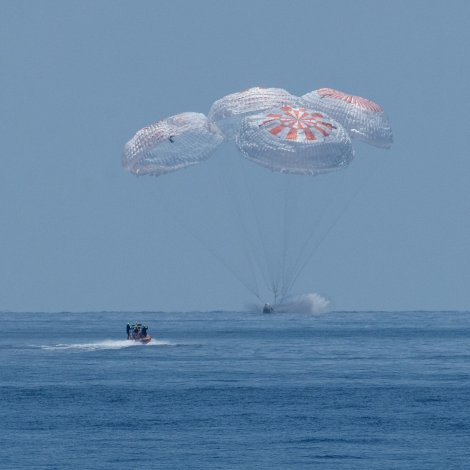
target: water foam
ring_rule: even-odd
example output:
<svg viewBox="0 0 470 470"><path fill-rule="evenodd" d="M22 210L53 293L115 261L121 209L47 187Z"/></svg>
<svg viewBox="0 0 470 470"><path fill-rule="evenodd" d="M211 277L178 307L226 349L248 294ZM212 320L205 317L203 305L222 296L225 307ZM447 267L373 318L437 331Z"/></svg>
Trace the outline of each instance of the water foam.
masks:
<svg viewBox="0 0 470 470"><path fill-rule="evenodd" d="M291 297L290 297L275 307L275 312L290 313L302 313L319 314L328 312L330 307L330 301L317 293L309 293Z"/></svg>
<svg viewBox="0 0 470 470"><path fill-rule="evenodd" d="M40 346L41 349L46 350L81 350L85 351L106 350L117 350L131 347L146 346L144 347L155 346L171 346L173 343L159 340L153 340L149 343L145 344L138 342L126 340L105 340L91 343L78 343L50 345L46 345Z"/></svg>
<svg viewBox="0 0 470 470"><path fill-rule="evenodd" d="M330 301L324 297L316 293L308 293L295 296L289 297L280 303L274 306L274 313L298 313L319 314L328 312L330 309Z"/></svg>

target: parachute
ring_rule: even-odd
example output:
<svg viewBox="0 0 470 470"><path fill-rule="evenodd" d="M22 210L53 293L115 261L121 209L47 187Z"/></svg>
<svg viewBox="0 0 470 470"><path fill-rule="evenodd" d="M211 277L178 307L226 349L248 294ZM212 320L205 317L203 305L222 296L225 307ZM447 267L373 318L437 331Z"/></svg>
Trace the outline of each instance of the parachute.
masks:
<svg viewBox="0 0 470 470"><path fill-rule="evenodd" d="M338 122L348 131L352 138L356 138L374 146L381 148L389 148L393 142L393 136L388 118L380 105L362 97L350 95L340 91L329 88L321 88L308 93L302 96L307 105L313 109L325 113Z"/></svg>
<svg viewBox="0 0 470 470"><path fill-rule="evenodd" d="M276 108L268 112L247 117L243 120L237 142L238 147L246 158L271 170L280 172L307 175L314 175L338 169L347 165L353 159L353 151L351 141L343 127L323 114L301 107L284 106L280 108Z"/></svg>
<svg viewBox="0 0 470 470"><path fill-rule="evenodd" d="M122 166L130 172L139 175L152 175L157 176L197 164L210 157L219 144L223 141L223 137L217 127L207 119L203 113L186 112L161 120L138 131L135 135L125 146L122 158Z"/></svg>
<svg viewBox="0 0 470 470"><path fill-rule="evenodd" d="M234 140L239 130L242 120L249 115L284 105L294 105L299 102L299 98L280 88L270 88L254 87L246 90L228 95L214 102L208 114L209 119L217 125L222 131L227 139Z"/></svg>
<svg viewBox="0 0 470 470"><path fill-rule="evenodd" d="M226 180L219 191L208 199L209 203L223 202L223 192L227 193L227 205L222 204L222 218L217 218L215 211L204 204L199 204L218 224L210 224L211 230L215 227L225 231L222 246L227 252L228 237L238 233L242 237L233 253L244 250L245 258L238 256L236 262L249 269L249 273L241 273L217 252L213 243L205 243L204 237L193 232L206 225L198 222L186 225L186 229L222 262L228 270L260 300L259 277L274 298L274 304L278 305L291 295L291 289L319 245L341 216L354 197L345 190L337 191L337 185L344 181L332 173L351 174L340 170L349 166L355 156L351 138L357 138L378 147L387 148L391 146L393 137L389 121L382 108L372 101L328 88L324 88L307 93L300 98L283 89L255 87L228 95L214 102L207 117L202 113L187 112L166 118L140 130L125 146L122 157L122 166L132 174L158 176L195 165L209 158L224 140L234 141L241 155L231 156L229 147L225 147L222 154L211 160ZM182 202L182 210L174 211L177 216L188 217L183 192L180 198L167 197L174 203ZM195 183L195 188L186 192L192 200L200 194L201 181ZM268 178L271 184L268 191L263 191L259 182L261 178ZM346 205L336 205L335 196L347 196ZM214 185L204 185L204 189L217 190ZM326 175L312 180L304 176ZM237 224L235 228L228 227L227 221ZM272 170L271 175L262 169ZM229 214L230 204L234 214ZM173 180L170 193L174 192ZM184 228L184 219L179 223Z"/></svg>

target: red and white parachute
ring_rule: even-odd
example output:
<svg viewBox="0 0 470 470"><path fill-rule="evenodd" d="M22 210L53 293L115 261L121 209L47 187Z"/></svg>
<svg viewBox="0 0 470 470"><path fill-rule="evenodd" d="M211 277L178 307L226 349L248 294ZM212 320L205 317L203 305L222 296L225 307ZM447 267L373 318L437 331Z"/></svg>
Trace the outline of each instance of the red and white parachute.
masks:
<svg viewBox="0 0 470 470"><path fill-rule="evenodd" d="M200 113L188 112L169 117L142 129L126 144L122 158L123 168L135 174L157 176L191 166L209 158L224 139L236 140L238 147L247 159L274 171L308 175L313 175L343 168L349 164L354 154L349 137L357 138L378 147L387 148L391 146L393 137L387 116L379 105L369 100L328 88L322 88L306 94L299 98L282 89L254 87L243 91L228 95L214 102L210 109L208 117Z"/></svg>
<svg viewBox="0 0 470 470"><path fill-rule="evenodd" d="M274 171L297 174L313 175L339 169L347 165L353 158L353 151L350 139L343 127L323 114L301 107L285 106L247 117L242 122L237 140L237 144L243 155L249 160Z"/></svg>
<svg viewBox="0 0 470 470"><path fill-rule="evenodd" d="M308 93L302 96L302 98L310 108L314 109L327 114L342 125L353 138L357 138L369 144L382 148L389 148L393 142L393 135L388 118L381 106L374 102L359 96L350 95L340 91L329 88L321 88Z"/></svg>

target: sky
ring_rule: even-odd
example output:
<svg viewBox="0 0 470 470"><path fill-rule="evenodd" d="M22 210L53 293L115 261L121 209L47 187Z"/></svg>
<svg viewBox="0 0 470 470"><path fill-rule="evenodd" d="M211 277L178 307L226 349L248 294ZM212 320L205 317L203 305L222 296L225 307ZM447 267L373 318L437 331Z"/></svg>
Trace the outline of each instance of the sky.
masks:
<svg viewBox="0 0 470 470"><path fill-rule="evenodd" d="M0 178L0 311L70 311L133 310L172 311L238 309L255 300L243 284L246 269L238 261L242 260L245 240L234 241L238 223L225 209L220 191L225 158L238 159L235 148L225 144L209 162L167 177L134 177L121 168L122 148L138 129L167 116L186 111L207 113L213 101L227 94L258 85L281 87L297 95L325 86L373 99L387 110L396 142L388 152L358 143L349 178L362 182L371 162L377 167L352 200L350 189L341 183L326 191L350 202L310 258L292 293L316 292L330 299L335 310L466 310L470 308L470 162L469 153L470 3L465 1L394 1L368 0L324 2L310 0L172 1L49 1L1 0L0 5L0 134L2 140ZM272 174L246 165L257 194L269 195L273 187ZM313 188L301 201L317 201ZM302 232L307 216L301 216L297 226Z"/></svg>

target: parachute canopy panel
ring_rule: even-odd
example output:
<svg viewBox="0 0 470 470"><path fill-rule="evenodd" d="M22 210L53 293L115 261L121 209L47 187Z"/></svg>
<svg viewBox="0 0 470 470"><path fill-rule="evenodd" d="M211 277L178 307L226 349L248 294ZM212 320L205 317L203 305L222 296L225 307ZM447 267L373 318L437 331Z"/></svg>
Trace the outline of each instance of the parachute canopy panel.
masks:
<svg viewBox="0 0 470 470"><path fill-rule="evenodd" d="M342 126L322 113L301 107L285 106L247 117L243 120L237 142L238 147L246 158L273 171L309 175L314 175L339 169L348 165L354 155L350 138Z"/></svg>
<svg viewBox="0 0 470 470"><path fill-rule="evenodd" d="M381 106L374 102L359 96L350 95L340 91L329 88L323 88L307 93L301 97L307 104L311 108L327 114L342 125L348 132L353 137L380 148L389 148L393 142L393 135L388 118Z"/></svg>
<svg viewBox="0 0 470 470"><path fill-rule="evenodd" d="M254 87L246 90L228 95L214 102L210 109L208 116L222 131L227 139L234 139L240 128L241 122L245 117L276 107L287 105L295 105L300 99L283 89L277 88L270 88Z"/></svg>
<svg viewBox="0 0 470 470"><path fill-rule="evenodd" d="M191 112L186 112L159 121L138 131L132 139L126 143L122 158L122 165L127 171L139 175L152 175L157 176L197 164L208 158L223 140L223 136L217 126L210 122L204 114Z"/></svg>

